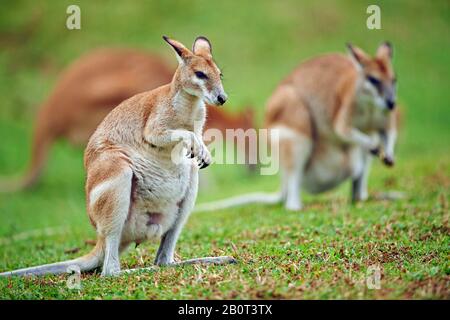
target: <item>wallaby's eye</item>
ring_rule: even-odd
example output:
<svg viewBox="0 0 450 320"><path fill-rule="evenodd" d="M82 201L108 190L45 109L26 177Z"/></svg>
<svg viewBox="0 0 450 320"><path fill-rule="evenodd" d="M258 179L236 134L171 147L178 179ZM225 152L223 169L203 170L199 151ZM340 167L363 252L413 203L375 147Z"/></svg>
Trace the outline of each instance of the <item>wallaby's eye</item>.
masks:
<svg viewBox="0 0 450 320"><path fill-rule="evenodd" d="M195 74L197 78L202 79L208 79L208 76L204 73L200 71L196 71Z"/></svg>
<svg viewBox="0 0 450 320"><path fill-rule="evenodd" d="M223 79L223 75L224 74L220 73L220 79Z"/></svg>
<svg viewBox="0 0 450 320"><path fill-rule="evenodd" d="M373 85L377 88L379 88L381 84L381 81L378 79L372 76L367 76L367 80Z"/></svg>

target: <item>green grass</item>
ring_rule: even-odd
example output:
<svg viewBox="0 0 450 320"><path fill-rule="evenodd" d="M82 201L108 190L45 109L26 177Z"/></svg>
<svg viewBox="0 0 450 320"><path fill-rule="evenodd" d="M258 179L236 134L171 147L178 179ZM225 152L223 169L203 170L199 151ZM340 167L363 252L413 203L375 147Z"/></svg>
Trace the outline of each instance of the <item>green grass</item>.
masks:
<svg viewBox="0 0 450 320"><path fill-rule="evenodd" d="M0 13L0 53L0 93L2 100L0 111L0 175L13 175L23 170L29 155L31 125L36 109L52 88L62 67L85 51L98 46L130 46L150 49L168 57L168 61L176 61L161 39L163 33L189 44L197 34L206 34L212 41L215 55L225 74L225 87L230 94L229 110L237 110L246 104L254 104L261 124L265 102L276 84L303 59L320 53L345 50L344 42L350 41L372 52L382 40L388 39L394 44L396 68L399 80L399 96L404 115L399 139L396 168L388 169L376 162L371 175L370 190L372 194L389 190L402 190L408 198L396 202L372 201L354 206L348 205L349 183L321 196L305 196L305 210L298 213L287 212L280 206L251 206L209 213L197 213L192 215L178 242L177 253L182 259L210 255L233 255L240 261L237 265L200 267L164 268L152 273L102 279L97 273L82 275L82 290L69 290L66 285L67 275L30 278L0 279L0 299L81 299L284 298L423 298L450 299L449 229L450 147L449 106L450 40L450 9L447 1L381 1L383 30L371 31L365 28L365 8L373 2L315 1L303 3L292 0L284 1L234 1L177 1L98 4L79 0L82 12L82 31L65 30L65 8L74 1L10 2ZM85 241L96 237L88 221L84 206L82 151L62 142L53 149L45 175L37 188L14 194L0 194L0 271L74 258L92 249ZM217 165L207 169L209 185L200 191L198 203L252 191L272 191L278 189L278 178L248 175L241 166ZM122 269L152 265L157 245L149 243L129 250L122 258ZM382 273L380 290L369 290L365 283L367 268L379 265ZM15 235L51 227L64 227L63 233L13 240Z"/></svg>

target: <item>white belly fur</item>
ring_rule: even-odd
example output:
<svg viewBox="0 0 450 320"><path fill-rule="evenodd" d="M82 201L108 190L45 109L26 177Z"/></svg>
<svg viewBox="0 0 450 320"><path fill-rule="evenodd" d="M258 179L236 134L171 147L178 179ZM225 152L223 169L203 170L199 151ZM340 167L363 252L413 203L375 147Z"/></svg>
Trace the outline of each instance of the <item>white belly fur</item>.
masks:
<svg viewBox="0 0 450 320"><path fill-rule="evenodd" d="M344 149L340 146L334 145L332 143L328 143L320 147L320 153L316 147L312 156L305 170L302 186L307 191L314 194L327 191L335 187L347 179L353 176L357 176L363 171L362 160L362 150L358 147Z"/></svg>
<svg viewBox="0 0 450 320"><path fill-rule="evenodd" d="M159 239L165 232L171 228L177 216L181 202L184 198L187 189L190 185L191 173L191 169L194 164L192 159L185 158L181 163L176 165L168 158L163 159L154 157L145 158L135 154L132 158L132 169L134 174L132 203L128 217L123 230L122 239L123 242L141 242L147 240ZM152 217L156 219L156 223L153 223Z"/></svg>

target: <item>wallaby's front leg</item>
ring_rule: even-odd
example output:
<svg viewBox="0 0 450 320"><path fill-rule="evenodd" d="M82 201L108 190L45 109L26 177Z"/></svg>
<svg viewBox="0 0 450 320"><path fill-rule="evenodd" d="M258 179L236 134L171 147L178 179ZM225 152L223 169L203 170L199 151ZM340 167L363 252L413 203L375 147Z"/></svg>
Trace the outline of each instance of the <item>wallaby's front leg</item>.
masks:
<svg viewBox="0 0 450 320"><path fill-rule="evenodd" d="M359 146L375 155L378 155L380 151L378 140L373 137L366 134L362 132L358 129L352 126L351 121L351 109L350 104L344 103L338 110L335 118L333 121L333 128L336 135L344 142L353 144Z"/></svg>
<svg viewBox="0 0 450 320"><path fill-rule="evenodd" d="M383 162L388 166L393 166L395 162L394 151L396 141L397 137L397 132L396 128L394 124L391 124L389 128L387 130L380 132L382 142L384 151ZM391 116L394 117L395 115ZM391 120L394 121L396 120Z"/></svg>
<svg viewBox="0 0 450 320"><path fill-rule="evenodd" d="M155 260L155 264L160 265L165 265L174 263L174 255L176 243L180 233L188 217L192 211L195 203L198 189L198 168L194 165L192 165L190 176L190 182L185 195L179 206L178 215L173 225L163 236Z"/></svg>
<svg viewBox="0 0 450 320"><path fill-rule="evenodd" d="M194 134L194 132L183 129L174 129L166 130L159 132L151 131L148 125L144 135L147 142L155 146L162 147L178 143L183 143L184 147L188 150L187 155L192 158L196 157L199 161L199 165L201 169L207 167L211 162L211 157L210 153L208 149L204 143L201 135Z"/></svg>

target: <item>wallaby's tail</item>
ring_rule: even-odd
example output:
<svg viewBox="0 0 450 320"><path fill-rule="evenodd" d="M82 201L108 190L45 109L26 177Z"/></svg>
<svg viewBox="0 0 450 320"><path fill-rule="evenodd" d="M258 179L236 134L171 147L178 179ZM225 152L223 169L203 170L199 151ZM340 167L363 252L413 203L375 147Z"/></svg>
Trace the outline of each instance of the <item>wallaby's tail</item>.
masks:
<svg viewBox="0 0 450 320"><path fill-rule="evenodd" d="M14 179L13 178L0 181L0 192L13 192L30 187L36 183L40 176L45 164L50 147L55 139L55 136L51 129L47 126L46 119L42 119L43 117L39 115L34 133L31 152L31 159L27 171L23 177Z"/></svg>
<svg viewBox="0 0 450 320"><path fill-rule="evenodd" d="M98 240L97 244L91 252L81 257L75 259L49 264L21 269L0 273L0 277L36 275L55 274L60 274L64 273L69 272L68 268L74 266L78 267L82 271L88 271L96 268L100 266L102 262L104 257L103 240Z"/></svg>
<svg viewBox="0 0 450 320"><path fill-rule="evenodd" d="M274 204L278 203L282 201L282 195L280 191L276 193L254 193L246 194L225 199L206 203L200 204L194 207L194 212L201 212L218 210L233 207L249 204L255 203L266 204Z"/></svg>

